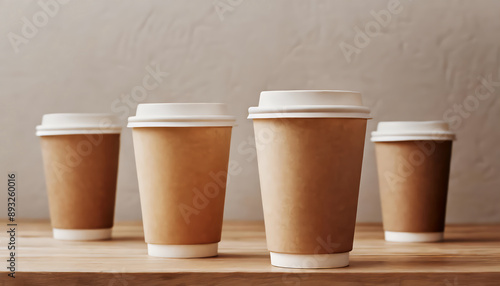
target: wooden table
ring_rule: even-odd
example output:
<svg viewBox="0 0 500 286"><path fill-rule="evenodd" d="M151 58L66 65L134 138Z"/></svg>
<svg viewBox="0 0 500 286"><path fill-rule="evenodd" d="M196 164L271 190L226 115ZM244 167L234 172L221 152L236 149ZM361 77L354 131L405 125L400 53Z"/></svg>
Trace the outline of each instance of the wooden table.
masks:
<svg viewBox="0 0 500 286"><path fill-rule="evenodd" d="M265 240L263 222L225 222L218 257L201 259L170 259L149 257L143 238L142 227L138 222L116 223L111 241L83 242L57 241L53 239L49 223L45 221L19 221L18 226L17 270L15 279L8 277L3 266L1 272L0 285L221 285L317 285L321 284L336 285L442 285L447 286L470 285L500 285L500 225L448 226L445 235L446 243L393 243L384 241L381 225L375 224L359 224L356 229L355 240L349 267L336 269L302 270L271 267ZM3 263L7 255L5 235L3 230L1 254Z"/></svg>

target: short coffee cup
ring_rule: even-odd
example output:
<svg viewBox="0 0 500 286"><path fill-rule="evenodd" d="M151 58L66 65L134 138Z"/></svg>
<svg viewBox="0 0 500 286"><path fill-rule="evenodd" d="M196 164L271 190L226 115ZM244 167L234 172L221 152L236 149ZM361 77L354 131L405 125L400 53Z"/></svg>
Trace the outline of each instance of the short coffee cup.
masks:
<svg viewBox="0 0 500 286"><path fill-rule="evenodd" d="M152 256L175 258L187 258L216 256L221 235L232 127L236 119L229 112L226 104L204 103L165 103L163 104L139 104L136 115L129 118L128 127L133 129L134 148L138 178L145 238L148 248L148 254Z"/></svg>
<svg viewBox="0 0 500 286"><path fill-rule="evenodd" d="M36 135L40 137L48 196L53 235L55 239L68 240L97 240L110 239L114 216L117 177L121 127L116 117L111 114L67 113L43 115L42 124L37 127Z"/></svg>
<svg viewBox="0 0 500 286"><path fill-rule="evenodd" d="M447 123L442 121L390 121L388 122L380 122L376 131L372 132L372 140L375 145L385 238L387 241L404 242L431 242L443 240L450 165L452 149L452 141L456 138Z"/></svg>

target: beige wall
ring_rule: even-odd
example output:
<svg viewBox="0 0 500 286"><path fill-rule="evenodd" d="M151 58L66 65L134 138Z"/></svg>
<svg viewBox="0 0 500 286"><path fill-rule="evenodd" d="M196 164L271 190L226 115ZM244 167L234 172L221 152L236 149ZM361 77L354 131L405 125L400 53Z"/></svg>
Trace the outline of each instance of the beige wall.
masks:
<svg viewBox="0 0 500 286"><path fill-rule="evenodd" d="M448 210L448 222L500 222L500 100L500 39L498 35L500 28L500 1L391 1L247 0L159 1L77 0L51 6L49 16L35 0L0 1L0 93L1 97L0 166L1 175L15 169L19 177L19 217L48 218L48 211L39 143L33 132L45 112L114 112L124 119L135 112L136 100L132 99L128 108L127 97L140 86L149 69L159 69L167 74L159 74L158 86L138 101L145 102L227 102L238 119L238 127L234 129L231 157L240 167L240 173L230 178L226 206L226 219L262 219L256 160L254 154L252 124L246 119L248 106L256 106L260 90L287 89L347 89L361 91L374 117L367 128L370 133L380 120L423 120L448 118L458 137L453 154ZM124 130L122 141L116 217L121 220L140 219L140 208L130 130ZM380 211L373 145L367 140L361 187L358 220L363 221L380 221ZM356 36L357 28L369 30L367 36ZM372 11L384 16L378 25ZM481 84L483 79L490 82L488 89Z"/></svg>

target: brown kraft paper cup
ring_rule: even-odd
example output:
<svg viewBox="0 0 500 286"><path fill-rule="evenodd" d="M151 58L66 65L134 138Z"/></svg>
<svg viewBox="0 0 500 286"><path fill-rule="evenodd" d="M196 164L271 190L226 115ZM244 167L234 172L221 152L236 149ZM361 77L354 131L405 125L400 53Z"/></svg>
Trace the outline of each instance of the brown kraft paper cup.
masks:
<svg viewBox="0 0 500 286"><path fill-rule="evenodd" d="M417 140L412 141L379 142L375 143L384 229L390 232L431 233L442 233L444 229L449 175L452 146L452 141Z"/></svg>
<svg viewBox="0 0 500 286"><path fill-rule="evenodd" d="M111 228L113 224L120 139L120 134L78 134L73 135L64 135L44 136L40 137L42 150L52 225L54 229L90 230Z"/></svg>
<svg viewBox="0 0 500 286"><path fill-rule="evenodd" d="M231 134L232 127L142 127L133 129L134 146L140 193L145 236L145 241L150 245L187 245L216 243L220 241L222 225Z"/></svg>
<svg viewBox="0 0 500 286"><path fill-rule="evenodd" d="M274 119L254 119L254 126L257 143L258 163L266 228L267 245L270 252L292 254L321 254L344 253L352 250L365 136L367 119L349 118L276 118ZM259 144L259 139L265 133L269 134L267 142ZM304 268L314 268L314 260Z"/></svg>

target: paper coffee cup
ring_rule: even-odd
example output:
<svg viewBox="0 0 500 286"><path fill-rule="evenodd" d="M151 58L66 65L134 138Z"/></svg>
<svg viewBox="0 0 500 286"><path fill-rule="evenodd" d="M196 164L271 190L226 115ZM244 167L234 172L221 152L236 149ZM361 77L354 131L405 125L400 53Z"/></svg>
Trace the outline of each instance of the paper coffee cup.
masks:
<svg viewBox="0 0 500 286"><path fill-rule="evenodd" d="M295 268L326 268L343 267L349 265L349 253L352 249L365 136L367 121L370 117L368 108L363 106L360 93L347 91L263 91L260 96L259 107L250 107L248 119L253 119L257 147L258 163L268 248L271 253L271 264L275 266Z"/></svg>
<svg viewBox="0 0 500 286"><path fill-rule="evenodd" d="M372 132L371 140L375 143L384 228L386 241L403 242L430 242L443 240L450 164L452 145L455 135L451 132L447 123L442 121L410 121L406 122L396 121L394 122L380 122L376 131Z"/></svg>
<svg viewBox="0 0 500 286"><path fill-rule="evenodd" d="M149 255L174 258L187 258L216 256L221 235L231 134L235 119L229 112L225 104L200 103L167 103L163 104L139 104L135 117L130 117L128 127L133 128L133 136L145 237Z"/></svg>
<svg viewBox="0 0 500 286"><path fill-rule="evenodd" d="M91 114L62 113L43 115L42 124L36 127L36 135L40 136L53 233L54 239L69 240L102 240L111 238L111 229L113 225L119 150L121 128L117 118L110 114Z"/></svg>

